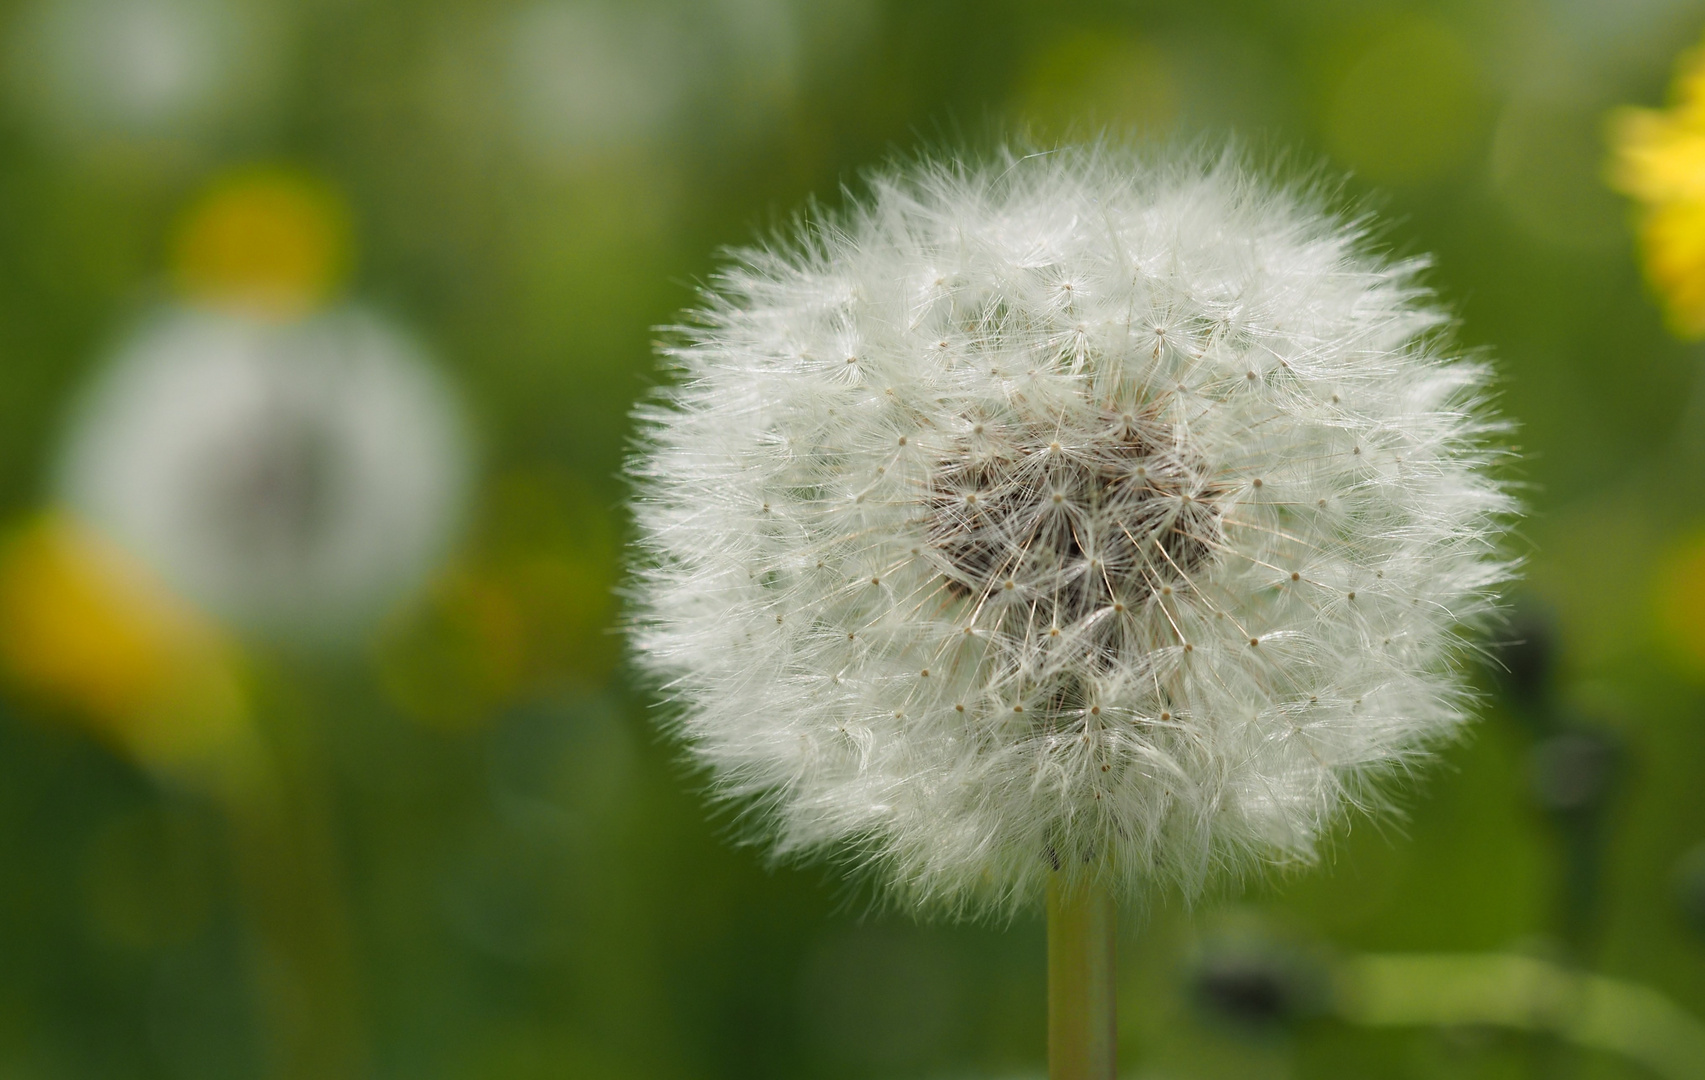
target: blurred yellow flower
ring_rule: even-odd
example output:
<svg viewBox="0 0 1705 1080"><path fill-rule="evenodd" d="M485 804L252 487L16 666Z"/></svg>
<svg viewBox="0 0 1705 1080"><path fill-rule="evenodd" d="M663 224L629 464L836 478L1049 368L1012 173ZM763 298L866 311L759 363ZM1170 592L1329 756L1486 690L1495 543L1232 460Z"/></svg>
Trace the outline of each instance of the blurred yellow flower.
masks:
<svg viewBox="0 0 1705 1080"><path fill-rule="evenodd" d="M331 186L299 172L263 167L238 170L217 180L186 210L175 233L171 262L177 286L190 298L264 317L289 319L313 310L333 294L346 276L352 252L347 208Z"/></svg>
<svg viewBox="0 0 1705 1080"><path fill-rule="evenodd" d="M22 525L0 547L0 670L19 688L75 712L106 740L145 766L178 776L228 780L249 761L252 732L235 648L216 625L161 584L145 567L109 541L66 515L49 513Z"/></svg>
<svg viewBox="0 0 1705 1080"><path fill-rule="evenodd" d="M601 684L619 659L619 639L611 633L618 547L605 510L589 493L548 473L518 473L498 478L488 495L481 530L461 560L441 573L420 602L398 612L381 635L375 657L381 684L391 701L406 714L427 725L447 730L472 728L491 720L501 708L532 695Z"/></svg>
<svg viewBox="0 0 1705 1080"><path fill-rule="evenodd" d="M1611 114L1610 132L1613 151L1610 174L1611 185L1643 205L1639 234L1646 276L1664 303L1669 324L1677 335L1694 338L1705 337L1705 49L1684 54L1673 91L1674 103L1667 109L1624 108Z"/></svg>
<svg viewBox="0 0 1705 1080"><path fill-rule="evenodd" d="M1653 602L1656 627L1661 645L1670 658L1682 667L1705 677L1705 533L1699 533L1682 542L1661 561L1654 580Z"/></svg>
<svg viewBox="0 0 1705 1080"><path fill-rule="evenodd" d="M430 726L448 730L471 727L483 722L514 694L521 680L526 632L516 598L501 580L460 566L438 577L418 608L393 621L381 639L377 660L381 684L390 699L406 714Z"/></svg>

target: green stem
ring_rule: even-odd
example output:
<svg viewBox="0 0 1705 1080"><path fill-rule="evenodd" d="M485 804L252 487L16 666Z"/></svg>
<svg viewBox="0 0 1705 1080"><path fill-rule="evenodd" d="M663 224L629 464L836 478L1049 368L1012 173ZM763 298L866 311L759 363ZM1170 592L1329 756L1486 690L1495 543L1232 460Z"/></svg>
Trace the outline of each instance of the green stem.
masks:
<svg viewBox="0 0 1705 1080"><path fill-rule="evenodd" d="M1444 1026L1460 1028L1505 1027L1549 1036L1621 1056L1644 1065L1654 1075L1681 1080L1699 1080L1705 1056L1705 1023L1658 991L1643 985L1589 973L1530 956L1489 953L1485 954L1366 954L1344 960L1337 972L1335 993L1338 1015L1352 1023L1369 1026Z"/></svg>
<svg viewBox="0 0 1705 1080"><path fill-rule="evenodd" d="M1048 953L1049 1080L1113 1080L1116 1073L1115 944L1116 912L1112 895L1105 884L1092 881L1069 882L1058 872L1050 878L1047 897Z"/></svg>
<svg viewBox="0 0 1705 1080"><path fill-rule="evenodd" d="M299 700L283 680L266 679L257 686L257 719L263 729L265 765L262 781L227 796L236 884L256 945L253 970L273 1080L358 1080L370 1071L354 931L339 865L330 779L312 705Z"/></svg>

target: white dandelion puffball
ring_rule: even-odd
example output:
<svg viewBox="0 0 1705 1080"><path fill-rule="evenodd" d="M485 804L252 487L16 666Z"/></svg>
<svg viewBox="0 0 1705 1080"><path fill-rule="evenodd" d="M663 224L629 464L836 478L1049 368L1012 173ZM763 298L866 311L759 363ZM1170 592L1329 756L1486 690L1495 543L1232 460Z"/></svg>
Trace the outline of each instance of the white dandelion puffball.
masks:
<svg viewBox="0 0 1705 1080"><path fill-rule="evenodd" d="M291 324L193 309L173 309L151 320L124 346L81 404L60 462L57 490L65 503L153 565L169 582L210 610L250 629L293 636L337 638L364 628L421 579L444 552L462 505L469 469L463 419L449 390L409 340L375 315L349 308Z"/></svg>
<svg viewBox="0 0 1705 1080"><path fill-rule="evenodd" d="M277 89L287 37L286 10L268 0L33 0L13 21L6 76L18 105L57 134L74 140L167 139L205 136L261 107Z"/></svg>
<svg viewBox="0 0 1705 1080"><path fill-rule="evenodd" d="M645 566L638 571L636 650L680 706L679 731L722 795L743 801L781 856L834 850L877 866L890 894L930 910L1009 910L1036 897L1052 871L1102 878L1132 900L1167 882L1193 892L1216 872L1307 860L1341 809L1374 799L1368 780L1406 765L1464 722L1465 689L1455 669L1465 629L1489 611L1510 566L1497 549L1514 503L1492 475L1484 367L1451 354L1439 333L1447 320L1415 281L1423 261L1391 262L1370 253L1363 229L1325 213L1312 196L1271 186L1230 158L1156 164L1106 146L964 165L943 162L877 178L866 201L786 242L737 255L669 354L681 378L641 414L646 440L634 464Z"/></svg>

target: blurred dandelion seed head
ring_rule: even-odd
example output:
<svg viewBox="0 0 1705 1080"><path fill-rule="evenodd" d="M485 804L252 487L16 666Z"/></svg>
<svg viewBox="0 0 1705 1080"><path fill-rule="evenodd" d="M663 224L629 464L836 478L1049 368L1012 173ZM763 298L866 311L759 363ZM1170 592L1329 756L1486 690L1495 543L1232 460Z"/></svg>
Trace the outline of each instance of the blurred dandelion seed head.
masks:
<svg viewBox="0 0 1705 1080"><path fill-rule="evenodd" d="M419 582L444 552L457 521L468 476L467 436L451 392L410 341L380 317L347 307L290 324L197 310L167 310L142 327L122 349L83 403L67 439L57 478L62 500L153 565L177 589L239 626L291 636L335 638L361 630Z"/></svg>
<svg viewBox="0 0 1705 1080"><path fill-rule="evenodd" d="M543 154L569 157L602 151L651 138L672 116L685 74L687 43L680 29L652 10L639 17L610 6L560 3L546 0L516 12L509 32L507 74L514 121L527 144Z"/></svg>
<svg viewBox="0 0 1705 1080"><path fill-rule="evenodd" d="M170 143L174 139L207 135L229 117L250 111L270 95L281 71L282 13L270 3L231 0L39 0L20 13L8 64L14 99L55 137L92 147L113 141Z"/></svg>
<svg viewBox="0 0 1705 1080"><path fill-rule="evenodd" d="M1152 163L1107 146L883 175L848 216L737 257L668 354L682 374L678 387L641 412L648 442L633 466L647 564L638 569L636 648L681 707L679 729L724 796L751 801L781 855L847 849L879 867L894 896L946 910L1005 909L1038 896L1052 869L1113 879L1130 898L1168 881L1193 891L1215 872L1311 859L1318 836L1349 805L1372 801L1370 782L1454 731L1465 717L1455 661L1464 627L1486 611L1509 568L1496 549L1513 503L1490 474L1483 366L1455 357L1437 333L1446 319L1415 283L1421 262L1392 263L1368 254L1360 232L1226 159Z"/></svg>
<svg viewBox="0 0 1705 1080"><path fill-rule="evenodd" d="M797 89L805 25L830 19L846 4L826 4L809 18L810 7L785 0L715 0L695 5L582 3L538 0L513 12L502 38L501 78L509 119L523 147L543 163L571 167L646 147L685 127L707 123L735 136L789 102Z"/></svg>

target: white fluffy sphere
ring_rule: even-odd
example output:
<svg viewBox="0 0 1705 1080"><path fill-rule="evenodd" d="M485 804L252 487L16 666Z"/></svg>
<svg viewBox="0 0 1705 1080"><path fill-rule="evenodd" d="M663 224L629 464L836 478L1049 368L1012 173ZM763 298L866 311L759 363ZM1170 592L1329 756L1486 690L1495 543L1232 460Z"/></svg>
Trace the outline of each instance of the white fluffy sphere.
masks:
<svg viewBox="0 0 1705 1080"><path fill-rule="evenodd" d="M467 437L456 400L413 343L377 316L351 307L290 324L195 309L172 309L151 320L123 347L81 403L59 466L58 493L71 508L143 557L184 594L240 625L270 633L336 640L360 631L419 582L444 552L460 514L469 476Z"/></svg>
<svg viewBox="0 0 1705 1080"><path fill-rule="evenodd" d="M1216 870L1306 859L1345 805L1367 801L1369 778L1404 766L1463 722L1464 687L1454 669L1463 629L1487 611L1510 566L1496 551L1513 502L1490 473L1484 367L1452 355L1438 333L1446 320L1415 281L1421 261L1391 262L1370 253L1360 230L1227 160L1156 164L1104 147L1002 159L984 168L939 163L880 178L843 220L815 223L790 242L738 254L670 354L681 378L642 414L647 440L633 467L646 563L638 572L636 648L679 705L679 730L722 794L744 801L780 855L836 850L877 865L892 895L938 910L1006 909L1035 897L1052 871L1105 877L1131 899L1166 881L1194 890Z"/></svg>
<svg viewBox="0 0 1705 1080"><path fill-rule="evenodd" d="M267 0L35 0L18 8L10 22L4 76L18 104L58 137L97 146L114 139L168 142L211 135L228 122L249 117L278 90L286 49L290 7Z"/></svg>

